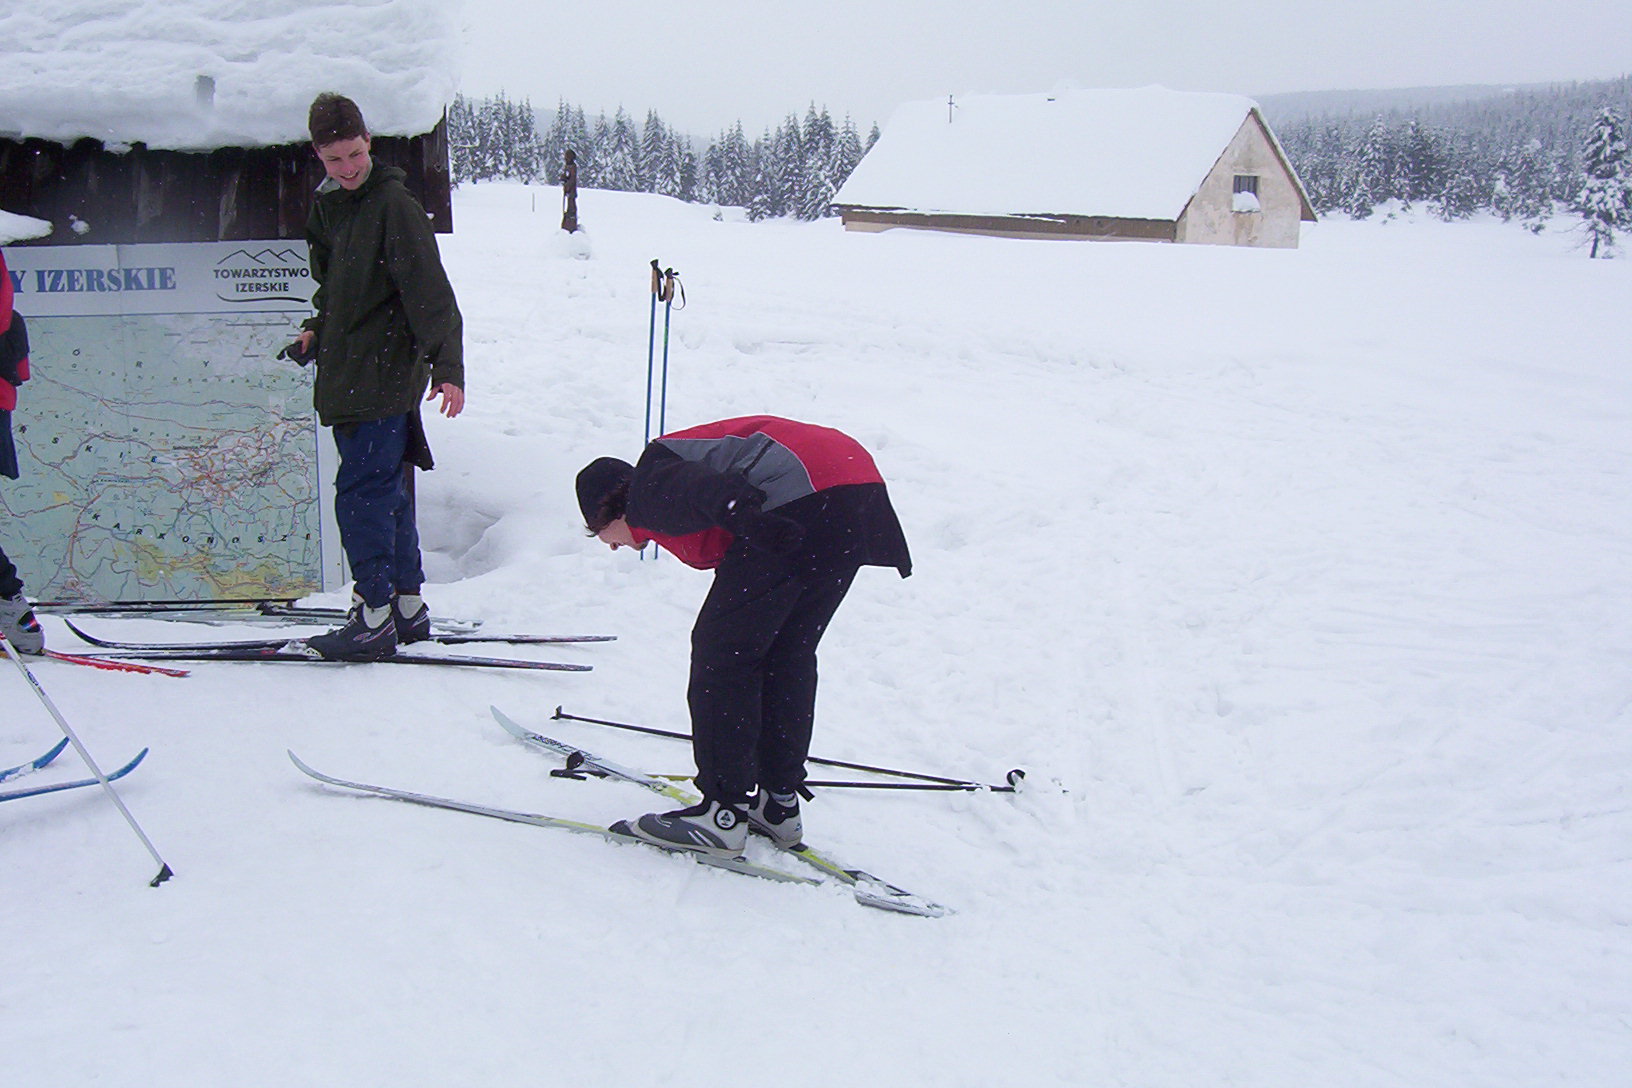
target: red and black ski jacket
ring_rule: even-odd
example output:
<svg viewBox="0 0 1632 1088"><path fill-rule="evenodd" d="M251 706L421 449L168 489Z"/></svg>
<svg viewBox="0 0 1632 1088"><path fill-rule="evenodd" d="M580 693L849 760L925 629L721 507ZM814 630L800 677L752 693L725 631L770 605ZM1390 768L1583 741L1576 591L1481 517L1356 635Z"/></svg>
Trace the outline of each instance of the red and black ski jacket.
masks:
<svg viewBox="0 0 1632 1088"><path fill-rule="evenodd" d="M802 542L785 560L796 570L811 575L867 565L894 567L904 578L911 573L911 561L905 538L881 476L870 454L858 442L838 430L771 416L749 416L705 424L661 436L648 445L634 469L625 517L638 544L653 540L688 565L705 570L719 565L735 539L727 527L734 503L757 502L762 511L797 521L805 531Z"/></svg>
<svg viewBox="0 0 1632 1088"><path fill-rule="evenodd" d="M25 324L21 316L13 313L13 284L2 253L0 253L0 475L13 479L19 477L19 466L11 431L11 414L17 406L17 387L29 378L28 342Z"/></svg>
<svg viewBox="0 0 1632 1088"><path fill-rule="evenodd" d="M0 253L0 411L14 411L17 404L17 386L29 379L28 344L25 325L20 315L13 315L13 285L2 253Z"/></svg>

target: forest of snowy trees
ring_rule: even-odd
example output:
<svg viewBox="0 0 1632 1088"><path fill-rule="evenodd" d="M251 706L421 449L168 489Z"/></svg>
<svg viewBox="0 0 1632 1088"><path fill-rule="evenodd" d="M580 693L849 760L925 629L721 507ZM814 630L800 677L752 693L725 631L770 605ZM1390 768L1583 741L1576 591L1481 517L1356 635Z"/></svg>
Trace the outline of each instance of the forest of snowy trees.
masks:
<svg viewBox="0 0 1632 1088"><path fill-rule="evenodd" d="M1632 166L1626 163L1625 119L1632 104L1632 76L1612 81L1568 85L1367 115L1331 113L1282 121L1268 116L1318 212L1364 218L1389 202L1454 220L1487 211L1538 230L1554 215L1575 214L1587 220L1594 255L1632 225ZM654 111L639 125L622 109L589 122L583 108L562 102L542 127L530 103L500 95L479 101L458 97L448 113L454 182L500 179L558 183L565 149L576 151L579 188L660 193L690 202L743 207L753 220L786 216L812 220L828 214L832 196L880 135L876 124L864 140L848 118L836 126L826 109L810 105L802 121L795 114L750 142L739 122L703 145L667 125Z"/></svg>
<svg viewBox="0 0 1632 1088"><path fill-rule="evenodd" d="M1268 117L1299 174L1318 214L1342 213L1362 219L1390 200L1406 208L1421 206L1449 221L1485 211L1538 229L1553 214L1581 214L1593 133L1606 109L1623 120L1632 102L1632 76L1617 80L1529 90L1467 102L1389 111L1383 114L1309 117L1287 122Z"/></svg>
<svg viewBox="0 0 1632 1088"><path fill-rule="evenodd" d="M638 126L621 107L610 119L603 111L592 124L581 107L560 103L549 123L541 128L530 103L512 101L502 94L478 102L458 96L448 112L453 181L502 179L558 183L565 149L576 151L579 188L659 193L689 202L744 207L753 220L786 216L812 220L828 214L832 196L879 136L876 124L864 140L848 118L836 126L827 110L811 105L802 121L791 113L780 126L749 142L740 122L709 141L699 154L696 142L667 125L654 111Z"/></svg>

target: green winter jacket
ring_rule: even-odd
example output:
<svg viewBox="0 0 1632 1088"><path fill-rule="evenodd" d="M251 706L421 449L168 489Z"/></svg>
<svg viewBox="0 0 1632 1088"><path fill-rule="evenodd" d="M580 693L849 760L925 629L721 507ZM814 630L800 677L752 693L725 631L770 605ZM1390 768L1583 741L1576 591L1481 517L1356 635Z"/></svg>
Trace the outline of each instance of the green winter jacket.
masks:
<svg viewBox="0 0 1632 1088"><path fill-rule="evenodd" d="M376 163L360 188L349 192L328 179L318 189L307 224L311 271L319 286L312 299L317 314L303 324L316 332L317 366L314 400L320 423L327 426L382 419L415 411L429 384L450 383L463 389L462 318L441 261L433 231L421 206L403 185L404 171Z"/></svg>

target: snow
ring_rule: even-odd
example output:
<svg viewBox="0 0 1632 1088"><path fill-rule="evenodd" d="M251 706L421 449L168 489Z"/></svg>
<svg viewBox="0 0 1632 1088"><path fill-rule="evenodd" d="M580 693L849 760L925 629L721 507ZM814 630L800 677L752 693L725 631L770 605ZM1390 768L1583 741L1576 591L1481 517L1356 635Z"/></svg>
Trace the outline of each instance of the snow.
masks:
<svg viewBox="0 0 1632 1088"><path fill-rule="evenodd" d="M89 790L0 805L7 887L0 1039L15 1084L693 1085L752 1079L797 1087L851 1084L1618 1088L1632 1066L1629 841L1632 380L1621 313L1632 263L1585 260L1573 237L1484 223L1330 221L1306 228L1300 250L1021 241L908 232L845 234L835 222L742 224L655 196L581 192L585 236L562 238L556 190L485 184L456 193L456 234L440 240L467 319L470 401L459 420L427 419L440 466L419 487L433 609L503 629L620 635L610 644L512 652L595 665L592 673L514 675L395 667L201 664L179 681L37 662L33 672L106 768L153 747L119 792L177 875L154 891L152 862L108 800ZM495 725L486 708L632 767L688 771L680 743L551 718L553 710L684 731L687 630L710 579L673 561L611 552L582 535L570 481L594 455L633 456L641 442L653 256L681 271L689 305L671 316L668 425L767 411L841 427L875 452L914 546L914 577L865 570L825 640L816 755L994 782L1025 767L1020 795L824 791L804 814L812 843L957 910L937 920L860 909L841 891L756 882L629 846L341 793L297 774L284 750L333 775L603 823L662 805L634 786L564 780ZM57 729L9 664L0 670L0 767L30 759L55 742ZM266 630L108 619L87 624L111 637L221 638ZM71 752L35 781L81 775ZM54 647L78 646L57 617L44 617Z"/></svg>
<svg viewBox="0 0 1632 1088"><path fill-rule="evenodd" d="M48 236L52 231L52 226L48 221L20 214L0 210L0 245Z"/></svg>
<svg viewBox="0 0 1632 1088"><path fill-rule="evenodd" d="M1249 98L1227 94L1183 92L1153 86L1134 89L1061 89L1047 94L967 96L905 103L892 114L879 140L840 189L835 204L981 215L1071 214L1164 220L1176 220L1256 104Z"/></svg>
<svg viewBox="0 0 1632 1088"><path fill-rule="evenodd" d="M456 90L459 71L459 6L438 0L284 0L272 6L236 0L53 0L0 15L0 135L42 138L67 144L88 136L112 145L143 143L152 148L190 150L230 146L264 146L307 141L306 110L318 92L340 90L356 100L375 135L416 135L432 130Z"/></svg>

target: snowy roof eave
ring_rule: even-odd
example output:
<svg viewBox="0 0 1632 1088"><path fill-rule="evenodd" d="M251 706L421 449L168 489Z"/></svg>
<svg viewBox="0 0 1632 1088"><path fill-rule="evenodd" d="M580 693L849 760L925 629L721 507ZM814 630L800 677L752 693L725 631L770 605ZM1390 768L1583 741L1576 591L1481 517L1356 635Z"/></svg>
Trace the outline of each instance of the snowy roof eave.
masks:
<svg viewBox="0 0 1632 1088"><path fill-rule="evenodd" d="M46 237L53 232L53 225L45 220L0 210L0 245Z"/></svg>
<svg viewBox="0 0 1632 1088"><path fill-rule="evenodd" d="M215 0L129 0L116 8L100 0L55 0L22 14L0 15L0 135L70 144L85 137L116 146L140 143L154 149L179 150L270 146L307 141L306 113L314 96L330 89L356 99L374 134L412 136L433 130L457 87L458 4L440 0L403 0L367 5L318 0L286 0L266 6Z"/></svg>

